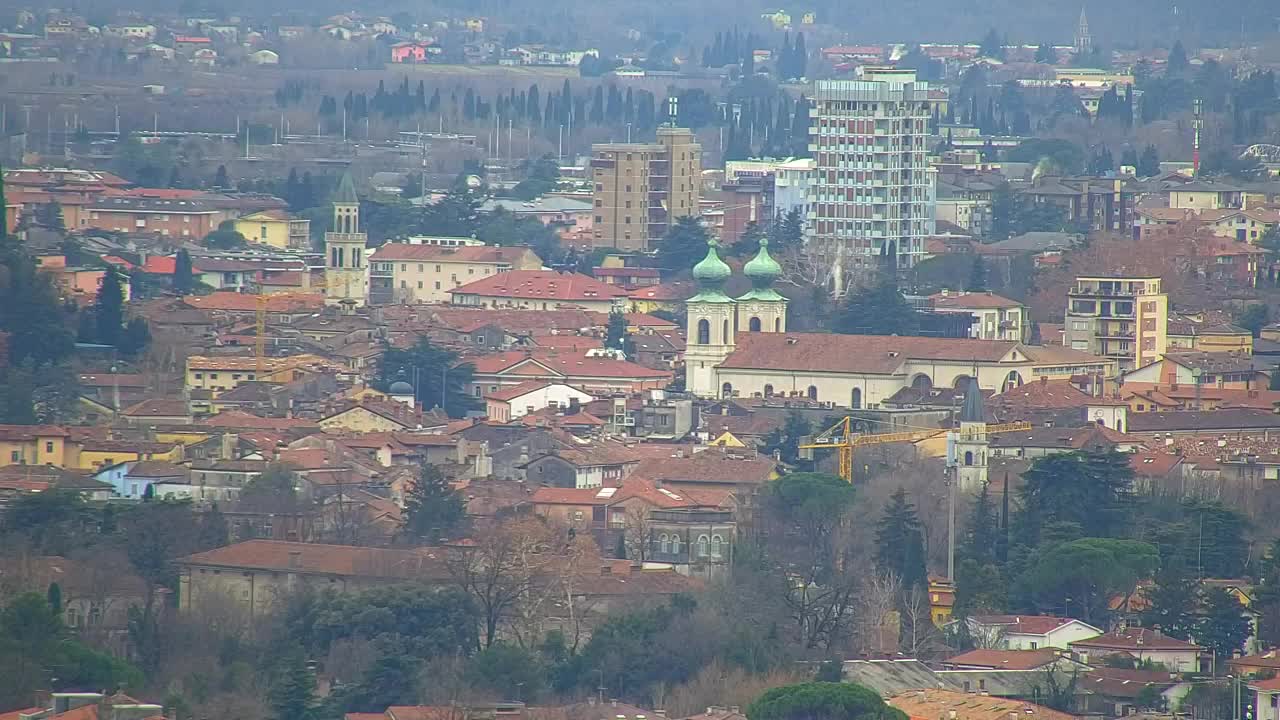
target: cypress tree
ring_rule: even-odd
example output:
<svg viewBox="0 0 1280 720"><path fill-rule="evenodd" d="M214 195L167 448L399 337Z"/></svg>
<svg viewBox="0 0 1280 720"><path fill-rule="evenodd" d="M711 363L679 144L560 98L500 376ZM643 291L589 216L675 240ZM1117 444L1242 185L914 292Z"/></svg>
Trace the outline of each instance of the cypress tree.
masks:
<svg viewBox="0 0 1280 720"><path fill-rule="evenodd" d="M124 298L122 285L117 271L112 267L105 272L94 305L94 312L96 320L97 339L99 343L115 346L118 342L123 324L123 306Z"/></svg>

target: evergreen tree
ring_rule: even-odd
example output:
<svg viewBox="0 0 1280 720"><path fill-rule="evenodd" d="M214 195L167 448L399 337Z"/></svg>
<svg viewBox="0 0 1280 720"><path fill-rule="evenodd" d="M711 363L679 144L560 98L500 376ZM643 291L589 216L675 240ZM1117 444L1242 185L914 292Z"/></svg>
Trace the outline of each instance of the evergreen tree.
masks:
<svg viewBox="0 0 1280 720"><path fill-rule="evenodd" d="M1196 611L1199 589L1199 582L1186 574L1185 564L1180 557L1174 557L1164 564L1155 579L1155 586L1145 592L1149 608L1141 614L1143 626L1159 629L1165 635L1184 640L1191 639L1196 630Z"/></svg>
<svg viewBox="0 0 1280 720"><path fill-rule="evenodd" d="M422 465L418 478L405 497L406 520L405 531L414 537L433 543L442 536L447 536L462 524L466 517L465 502L437 467L430 465Z"/></svg>
<svg viewBox="0 0 1280 720"><path fill-rule="evenodd" d="M212 185L216 188L226 189L231 187L227 170L225 165L219 165L215 173ZM296 181L296 171L291 169L290 178Z"/></svg>
<svg viewBox="0 0 1280 720"><path fill-rule="evenodd" d="M52 613L59 616L62 614L63 606L62 591L60 586L57 582L53 582L48 585L46 596L47 602Z"/></svg>
<svg viewBox="0 0 1280 720"><path fill-rule="evenodd" d="M921 528L914 505L908 501L905 489L899 488L891 497L877 526L876 538L877 546L877 566L881 572L891 572L900 578L904 594L917 587L923 590L927 585L927 577Z"/></svg>
<svg viewBox="0 0 1280 720"><path fill-rule="evenodd" d="M145 350L152 339L147 321L141 317L134 317L129 321L119 339L118 348L121 353L128 357L135 357Z"/></svg>
<svg viewBox="0 0 1280 720"><path fill-rule="evenodd" d="M981 255L975 255L970 266L970 272L966 288L967 291L972 292L987 291L987 280L988 272L984 261Z"/></svg>
<svg viewBox="0 0 1280 720"><path fill-rule="evenodd" d="M204 550L213 549L223 547L230 543L230 534L227 522L216 501L207 513L205 513L200 524L200 530L198 544Z"/></svg>
<svg viewBox="0 0 1280 720"><path fill-rule="evenodd" d="M981 563L995 562L1000 528L997 510L989 492L989 483L984 483L979 493L974 499L963 545L959 549L960 553Z"/></svg>
<svg viewBox="0 0 1280 720"><path fill-rule="evenodd" d="M174 291L180 295L187 295L191 293L194 285L194 279L192 262L188 251L184 249L177 252L175 259L175 270L173 280Z"/></svg>
<svg viewBox="0 0 1280 720"><path fill-rule="evenodd" d="M627 343L627 321L623 313L616 310L609 315L606 332L605 347L609 349L613 349L624 350Z"/></svg>
<svg viewBox="0 0 1280 720"><path fill-rule="evenodd" d="M96 325L96 342L107 345L118 345L124 323L123 314L124 294L119 274L114 268L109 268L104 274L93 308Z"/></svg>
<svg viewBox="0 0 1280 720"><path fill-rule="evenodd" d="M1245 643L1253 632L1250 622L1244 615L1242 606L1236 597L1224 588L1206 588L1202 593L1203 614L1195 628L1195 638L1197 642L1214 650L1218 658L1230 658L1243 649Z"/></svg>
<svg viewBox="0 0 1280 720"><path fill-rule="evenodd" d="M1037 47L1034 59L1035 63L1052 64L1056 63L1057 59L1056 51L1051 43L1043 43Z"/></svg>
<svg viewBox="0 0 1280 720"><path fill-rule="evenodd" d="M308 666L302 648L296 647L286 652L276 666L276 675L270 685L268 692L268 702L273 720L315 720L317 715L316 682L314 674Z"/></svg>
<svg viewBox="0 0 1280 720"><path fill-rule="evenodd" d="M707 254L708 231L695 216L680 217L657 244L657 264L662 268L679 271L691 268Z"/></svg>
<svg viewBox="0 0 1280 720"><path fill-rule="evenodd" d="M1139 163L1139 158L1136 150L1132 147L1126 147L1122 153L1119 165L1132 167L1136 169Z"/></svg>
<svg viewBox="0 0 1280 720"><path fill-rule="evenodd" d="M849 294L835 322L835 331L848 334L873 335L914 335L919 331L920 323L919 315L907 302L892 279L885 279L874 286Z"/></svg>
<svg viewBox="0 0 1280 720"><path fill-rule="evenodd" d="M1180 77L1190 70L1190 65L1186 51L1181 41L1176 40L1170 50L1167 58L1166 67L1166 75L1169 77Z"/></svg>
<svg viewBox="0 0 1280 720"><path fill-rule="evenodd" d="M1138 176L1143 178L1154 177L1160 174L1160 163L1158 153L1154 145L1149 144L1144 149L1138 161L1136 171Z"/></svg>

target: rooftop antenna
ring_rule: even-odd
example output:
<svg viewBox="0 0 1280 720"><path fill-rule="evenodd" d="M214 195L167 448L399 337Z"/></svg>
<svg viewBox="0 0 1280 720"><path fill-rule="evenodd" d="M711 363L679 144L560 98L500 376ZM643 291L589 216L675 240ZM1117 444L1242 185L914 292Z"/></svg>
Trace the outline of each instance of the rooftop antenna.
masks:
<svg viewBox="0 0 1280 720"><path fill-rule="evenodd" d="M1192 159L1193 165L1193 177L1198 175L1200 166L1201 133L1203 128L1202 109L1202 100L1198 98L1193 101L1193 128L1194 132L1193 145L1193 155Z"/></svg>

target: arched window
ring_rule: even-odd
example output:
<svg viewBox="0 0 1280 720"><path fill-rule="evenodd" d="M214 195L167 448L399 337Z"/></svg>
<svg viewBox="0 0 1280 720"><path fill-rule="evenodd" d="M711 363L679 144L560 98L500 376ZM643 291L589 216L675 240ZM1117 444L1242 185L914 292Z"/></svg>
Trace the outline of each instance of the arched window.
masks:
<svg viewBox="0 0 1280 720"><path fill-rule="evenodd" d="M816 386L811 385L808 389L807 393L809 400L817 400L818 396L818 390Z"/></svg>
<svg viewBox="0 0 1280 720"><path fill-rule="evenodd" d="M1002 392L1016 388L1022 385L1023 381L1020 375L1017 371L1010 371L1007 376L1003 384Z"/></svg>
<svg viewBox="0 0 1280 720"><path fill-rule="evenodd" d="M722 548L723 540L721 536L717 534L712 534L710 541L710 553L713 558L720 558L722 554Z"/></svg>
<svg viewBox="0 0 1280 720"><path fill-rule="evenodd" d="M723 323L723 332L719 344L728 344L732 337L730 329L730 321L726 319Z"/></svg>
<svg viewBox="0 0 1280 720"><path fill-rule="evenodd" d="M973 452L967 450L964 455L964 466L972 466L974 458Z"/></svg>
<svg viewBox="0 0 1280 720"><path fill-rule="evenodd" d="M679 534L671 534L671 553L678 556L681 552L681 538Z"/></svg>
<svg viewBox="0 0 1280 720"><path fill-rule="evenodd" d="M911 385L913 389L921 391L929 391L932 387L932 382L930 377L925 374L919 374L913 378Z"/></svg>
<svg viewBox="0 0 1280 720"><path fill-rule="evenodd" d="M708 319L700 319L697 324L697 344L704 345L710 344L710 327Z"/></svg>
<svg viewBox="0 0 1280 720"><path fill-rule="evenodd" d="M862 406L862 390L859 388L853 388L851 395L851 409L860 409Z"/></svg>
<svg viewBox="0 0 1280 720"><path fill-rule="evenodd" d="M705 558L708 554L709 539L707 535L700 535L697 540L695 553L698 558Z"/></svg>
<svg viewBox="0 0 1280 720"><path fill-rule="evenodd" d="M771 384L767 384L764 386L763 393L764 397L771 397L774 393L774 389Z"/></svg>
<svg viewBox="0 0 1280 720"><path fill-rule="evenodd" d="M782 332L782 320L779 316L779 318L775 318L774 325L774 332L778 333Z"/></svg>
<svg viewBox="0 0 1280 720"><path fill-rule="evenodd" d="M760 332L762 328L761 327L761 321L759 317L752 317L749 321L749 332Z"/></svg>
<svg viewBox="0 0 1280 720"><path fill-rule="evenodd" d="M733 389L731 383L726 382L722 386L722 398L731 398L733 395Z"/></svg>
<svg viewBox="0 0 1280 720"><path fill-rule="evenodd" d="M670 553L670 537L667 533L660 534L660 551L664 554Z"/></svg>

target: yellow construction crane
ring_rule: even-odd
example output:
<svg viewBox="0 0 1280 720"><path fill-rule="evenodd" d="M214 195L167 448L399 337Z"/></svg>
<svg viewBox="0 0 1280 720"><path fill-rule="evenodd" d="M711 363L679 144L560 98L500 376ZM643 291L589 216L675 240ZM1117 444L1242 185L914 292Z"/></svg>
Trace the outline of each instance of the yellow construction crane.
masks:
<svg viewBox="0 0 1280 720"><path fill-rule="evenodd" d="M855 433L852 429L853 418L847 416L827 430L814 436L811 442L799 446L800 449L812 450L823 449L837 449L839 453L839 476L849 482L853 482L853 453L856 448L870 445L901 442L913 442L955 431L950 431L944 428L921 428L898 432L882 433ZM984 431L986 435L1031 430L1031 424L1023 422L1000 424L987 424Z"/></svg>

